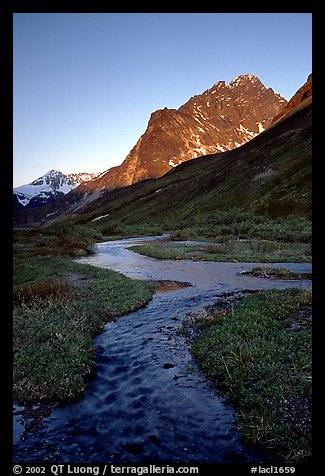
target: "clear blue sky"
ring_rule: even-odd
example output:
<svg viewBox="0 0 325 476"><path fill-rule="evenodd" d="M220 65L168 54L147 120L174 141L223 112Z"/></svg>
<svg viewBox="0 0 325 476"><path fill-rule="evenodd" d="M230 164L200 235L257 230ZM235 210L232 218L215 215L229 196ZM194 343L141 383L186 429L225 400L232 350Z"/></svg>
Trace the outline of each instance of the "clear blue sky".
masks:
<svg viewBox="0 0 325 476"><path fill-rule="evenodd" d="M98 13L16 13L14 17L14 176L13 185L18 186L30 182L53 168L65 172L101 172L122 162L145 130L151 113L163 107L178 108L192 96L201 93L219 80L230 81L240 74L255 74L263 83L288 100L304 82L312 71L312 13Z"/></svg>

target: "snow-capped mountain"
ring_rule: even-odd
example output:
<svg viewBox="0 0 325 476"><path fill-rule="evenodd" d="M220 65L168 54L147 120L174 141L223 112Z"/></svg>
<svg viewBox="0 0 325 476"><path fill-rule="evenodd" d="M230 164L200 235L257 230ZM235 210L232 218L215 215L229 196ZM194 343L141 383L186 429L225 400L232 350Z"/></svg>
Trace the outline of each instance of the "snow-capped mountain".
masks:
<svg viewBox="0 0 325 476"><path fill-rule="evenodd" d="M64 195L82 183L93 179L99 175L99 173L86 173L64 174L60 171L56 170L51 170L29 184L22 185L13 189L13 198L15 202L25 207L31 208L55 202L59 197Z"/></svg>

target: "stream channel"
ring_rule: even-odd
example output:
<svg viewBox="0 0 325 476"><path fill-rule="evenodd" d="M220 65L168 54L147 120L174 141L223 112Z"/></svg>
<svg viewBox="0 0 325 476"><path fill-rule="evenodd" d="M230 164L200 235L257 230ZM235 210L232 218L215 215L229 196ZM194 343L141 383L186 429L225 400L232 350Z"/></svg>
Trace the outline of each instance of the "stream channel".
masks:
<svg viewBox="0 0 325 476"><path fill-rule="evenodd" d="M221 294L248 290L296 287L311 289L311 281L289 281L251 277L240 273L259 265L256 263L227 263L159 260L142 256L128 249L131 246L163 237L149 237L100 243L96 247L96 254L76 261L119 271L129 277L147 280L169 280L191 283L191 286L157 291L150 302L142 308L107 324L102 333L95 338L97 355L95 375L87 387L85 395L79 401L63 406L55 406L49 415L44 418L40 427L33 431L25 432L20 412L24 409L14 405L14 462L53 463L111 463L121 464L162 463L178 464L201 463L265 463L270 461L270 456L243 443L237 427L235 411L209 385L192 359L186 340L179 332L183 319L190 313L204 313L205 307L213 303ZM274 267L284 267L295 272L311 272L311 264L287 263L283 264L267 264Z"/></svg>

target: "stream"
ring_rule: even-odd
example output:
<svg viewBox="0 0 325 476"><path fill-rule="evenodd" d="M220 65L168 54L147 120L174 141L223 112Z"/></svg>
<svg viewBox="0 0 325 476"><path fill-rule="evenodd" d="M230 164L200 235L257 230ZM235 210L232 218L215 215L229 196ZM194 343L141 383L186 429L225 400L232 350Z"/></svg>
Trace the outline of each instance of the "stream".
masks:
<svg viewBox="0 0 325 476"><path fill-rule="evenodd" d="M35 431L26 432L20 415L21 407L14 406L14 462L53 463L105 463L128 464L153 463L187 464L192 463L265 463L270 461L270 456L242 442L236 423L235 411L209 385L192 359L186 340L179 332L184 318L191 313L203 313L205 306L213 303L220 294L248 290L295 287L311 288L311 281L288 281L251 277L240 273L254 268L259 263L228 263L158 260L140 255L128 249L131 246L162 237L147 237L101 243L96 246L96 254L76 261L119 271L129 277L147 280L168 280L192 283L187 287L163 289L157 292L146 306L105 325L103 332L95 338L97 356L95 373L88 385L84 396L76 402L63 406L56 406ZM311 263L267 264L274 267L284 267L295 272L311 272Z"/></svg>

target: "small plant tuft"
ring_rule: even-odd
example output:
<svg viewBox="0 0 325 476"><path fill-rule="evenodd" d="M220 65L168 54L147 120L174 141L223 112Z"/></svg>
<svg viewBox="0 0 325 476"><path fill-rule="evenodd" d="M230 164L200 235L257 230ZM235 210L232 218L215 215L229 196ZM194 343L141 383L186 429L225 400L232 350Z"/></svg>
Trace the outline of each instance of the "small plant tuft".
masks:
<svg viewBox="0 0 325 476"><path fill-rule="evenodd" d="M20 285L15 285L13 291L13 300L15 305L33 305L37 301L44 301L49 299L62 302L66 302L69 298L69 294L70 286L66 283L58 282L50 279L46 279L40 282L36 282L28 283Z"/></svg>

